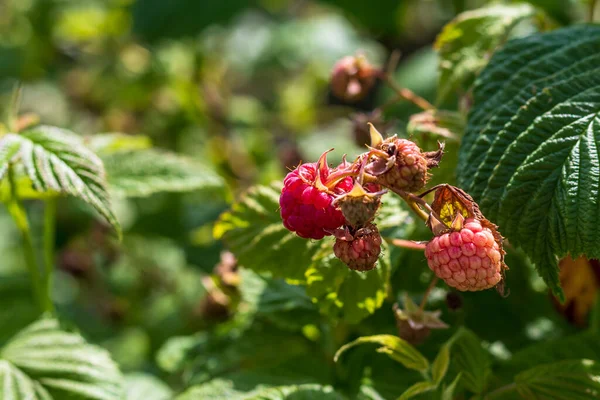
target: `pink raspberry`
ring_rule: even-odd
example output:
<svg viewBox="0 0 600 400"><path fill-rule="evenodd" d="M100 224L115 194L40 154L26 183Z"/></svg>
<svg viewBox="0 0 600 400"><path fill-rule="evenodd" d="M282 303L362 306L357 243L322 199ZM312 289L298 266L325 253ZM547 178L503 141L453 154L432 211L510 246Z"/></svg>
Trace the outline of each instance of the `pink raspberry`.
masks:
<svg viewBox="0 0 600 400"><path fill-rule="evenodd" d="M347 237L337 237L334 246L334 254L352 270L363 271L368 271L374 268L378 259L381 249L382 240L377 228L375 225L371 224L366 227L357 230L355 234Z"/></svg>
<svg viewBox="0 0 600 400"><path fill-rule="evenodd" d="M323 184L333 170L322 163L307 163L301 165L286 176L280 198L280 211L284 226L289 230L297 233L301 238L320 239L327 235L331 235L331 232L345 224L343 213L332 204L335 194L341 194L351 190L353 185L352 177L346 177L334 186L331 193Z"/></svg>
<svg viewBox="0 0 600 400"><path fill-rule="evenodd" d="M481 222L473 217L465 220L462 229L435 237L427 244L425 251L429 266L439 278L443 279L448 285L462 291L475 291L487 289L496 285L501 281L502 261L501 250L490 229L482 227Z"/></svg>

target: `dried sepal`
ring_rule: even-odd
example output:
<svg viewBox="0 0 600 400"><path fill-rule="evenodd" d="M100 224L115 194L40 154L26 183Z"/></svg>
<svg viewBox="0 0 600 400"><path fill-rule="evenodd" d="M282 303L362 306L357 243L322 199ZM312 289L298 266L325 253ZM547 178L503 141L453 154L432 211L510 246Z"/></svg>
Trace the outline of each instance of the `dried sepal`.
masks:
<svg viewBox="0 0 600 400"><path fill-rule="evenodd" d="M431 311L425 311L420 309L406 293L403 297L403 308L400 308L398 304L394 304L393 309L396 322L400 337L412 344L417 344L421 343L429 336L431 329L445 329L449 326L440 319L441 310Z"/></svg>
<svg viewBox="0 0 600 400"><path fill-rule="evenodd" d="M429 169L438 167L444 154L445 144L444 142L439 142L438 140L438 150L429 152L423 152L423 156L425 157L427 164L427 168Z"/></svg>

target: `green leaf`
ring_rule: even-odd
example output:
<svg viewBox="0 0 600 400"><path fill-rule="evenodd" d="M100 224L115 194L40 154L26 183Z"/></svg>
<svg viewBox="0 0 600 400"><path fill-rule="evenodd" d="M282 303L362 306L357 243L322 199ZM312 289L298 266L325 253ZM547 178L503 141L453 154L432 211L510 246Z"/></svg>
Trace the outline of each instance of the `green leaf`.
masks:
<svg viewBox="0 0 600 400"><path fill-rule="evenodd" d="M236 390L233 382L223 379L214 379L206 383L199 385L195 385L189 388L183 393L177 396L175 400L193 400L200 399L223 400L242 400L247 394L242 391Z"/></svg>
<svg viewBox="0 0 600 400"><path fill-rule="evenodd" d="M412 398L420 394L428 392L434 390L437 386L434 382L422 381L423 382L418 382L413 385L406 390L397 400L404 400Z"/></svg>
<svg viewBox="0 0 600 400"><path fill-rule="evenodd" d="M82 138L72 132L54 127L46 126L40 126L19 135L12 135L10 140L21 142L18 155L27 175L32 182L34 189L40 192L55 192L67 194L81 199L90 205L110 223L120 236L120 226L112 210L110 200L106 188L105 172L103 163L94 153L84 146Z"/></svg>
<svg viewBox="0 0 600 400"><path fill-rule="evenodd" d="M443 392L442 393L441 400L453 400L455 397L454 393L459 382L460 382L462 375L462 373L458 373L454 380L453 380L451 384L444 388Z"/></svg>
<svg viewBox="0 0 600 400"><path fill-rule="evenodd" d="M11 133L10 133L0 137L0 180L3 178L7 171L10 163L13 159L20 149L22 143L19 136Z"/></svg>
<svg viewBox="0 0 600 400"><path fill-rule="evenodd" d="M540 274L557 296L562 299L556 257L585 255L591 258L600 258L600 235L597 228L600 218L599 188L600 184L600 163L597 150L600 143L600 70L600 26L583 25L532 36L511 42L495 55L478 79L474 92L475 102L460 151L460 161L457 169L459 184L479 202L482 210L489 219L499 224L501 232L514 244L520 245L535 263Z"/></svg>
<svg viewBox="0 0 600 400"><path fill-rule="evenodd" d="M223 400L310 400L314 399L325 400L343 400L346 398L334 391L331 387L314 384L308 384L284 386L265 388L258 388L250 392L241 392L234 389L232 384L228 381L220 379L216 379L202 385L195 386L176 398L176 400L191 400L200 399Z"/></svg>
<svg viewBox="0 0 600 400"><path fill-rule="evenodd" d="M461 381L466 389L476 394L481 394L486 388L491 372L489 356L486 351L482 348L480 339L472 332L465 328L460 328L449 342L452 348L452 361L453 369L462 374Z"/></svg>
<svg viewBox="0 0 600 400"><path fill-rule="evenodd" d="M385 243L382 244L382 253L379 258L376 268L366 272L352 271L332 253L333 242L327 239L320 250L313 259L310 267L306 272L306 278L307 292L318 305L322 313L336 319L340 318L350 323L357 323L364 318L373 313L382 305L387 295L389 285L390 269L389 251Z"/></svg>
<svg viewBox="0 0 600 400"><path fill-rule="evenodd" d="M148 136L142 135L132 135L120 133L104 133L100 134L95 134L85 138L86 145L93 151L98 154L105 155L121 151L142 150L147 149L152 147L152 141Z"/></svg>
<svg viewBox="0 0 600 400"><path fill-rule="evenodd" d="M252 313L254 318L263 317L285 330L301 330L305 325L312 324L319 319L318 309L307 294L304 287L287 283L282 279L274 279L261 276L245 268L239 269L240 281L239 289L241 297L241 312Z"/></svg>
<svg viewBox="0 0 600 400"><path fill-rule="evenodd" d="M52 400L52 398L45 389L36 382L32 380L20 370L5 360L0 360L0 397L4 400Z"/></svg>
<svg viewBox="0 0 600 400"><path fill-rule="evenodd" d="M125 375L125 399L130 400L169 400L173 398L173 394L171 390L167 385L157 378L149 374L139 373Z"/></svg>
<svg viewBox="0 0 600 400"><path fill-rule="evenodd" d="M568 359L580 359L578 358L600 359L600 335L592 331L588 331L578 334L564 337L531 345L520 351L514 353L511 359L501 364L495 373L506 381L513 379L514 373L526 370L540 364L547 364Z"/></svg>
<svg viewBox="0 0 600 400"><path fill-rule="evenodd" d="M245 398L244 400L310 400L314 399L331 400L344 400L345 398L330 387L312 384L307 384L303 385L298 385L278 387L265 389L254 395Z"/></svg>
<svg viewBox="0 0 600 400"><path fill-rule="evenodd" d="M465 91L471 86L477 73L487 64L490 55L507 37L511 31L517 24L525 19L530 18L535 14L535 9L527 4L515 4L513 5L495 5L462 13L444 27L436 39L435 46L439 52L439 64L440 74L438 86L438 101L442 101L453 91L459 89Z"/></svg>
<svg viewBox="0 0 600 400"><path fill-rule="evenodd" d="M19 333L2 349L1 355L3 368L21 382L27 382L20 378L24 376L36 385L37 390L41 393L40 384L50 396L37 398L60 399L111 400L120 399L123 395L123 379L116 365L105 350L89 344L79 335L61 330L57 321L53 319L42 319L26 328Z"/></svg>
<svg viewBox="0 0 600 400"><path fill-rule="evenodd" d="M284 278L294 283L305 284L308 295L319 305L321 312L333 318L341 318L353 324L371 314L381 306L386 296L390 273L389 253L384 243L377 268L364 273L351 270L335 257L332 250L333 243L331 238L325 238L322 242L303 239L286 229L283 225L278 211L279 207L280 183L269 186L256 186L250 189L242 199L233 205L231 210L222 214L214 229L214 236L224 240L228 247L237 257L240 265L259 273L268 272L271 276ZM396 207L394 202L394 207L383 211L381 217L384 226L389 226L406 220L407 212Z"/></svg>
<svg viewBox="0 0 600 400"><path fill-rule="evenodd" d="M305 271L311 264L313 255L319 247L319 243L300 238L283 226L279 211L279 200L281 185L277 183L270 186L256 186L251 188L241 200L233 205L231 210L222 214L214 229L215 238L224 240L228 247L236 256L241 265L256 272L269 272L275 277L281 277L303 283Z"/></svg>
<svg viewBox="0 0 600 400"><path fill-rule="evenodd" d="M521 373L515 377L516 389L523 399L535 399L550 398L558 400L579 400L596 399L600 398L600 364L594 361L585 360L568 361L564 361L551 364L541 365Z"/></svg>
<svg viewBox="0 0 600 400"><path fill-rule="evenodd" d="M103 160L106 166L107 177L111 192L117 196L126 197L145 197L160 192L188 192L201 189L210 190L222 190L225 182L215 173L206 167L196 163L191 160L176 154L154 149L146 149L144 150L120 151L104 155Z"/></svg>
<svg viewBox="0 0 600 400"><path fill-rule="evenodd" d="M390 335L376 335L361 337L341 347L336 353L333 360L337 362L340 356L349 349L358 345L366 343L374 343L382 346L377 349L378 352L385 353L393 359L399 362L407 368L419 371L426 371L429 367L429 362L416 348L404 340L396 336Z"/></svg>
<svg viewBox="0 0 600 400"><path fill-rule="evenodd" d="M450 347L447 343L441 347L441 348L432 365L432 379L435 384L439 385L444 378L447 372L450 360Z"/></svg>

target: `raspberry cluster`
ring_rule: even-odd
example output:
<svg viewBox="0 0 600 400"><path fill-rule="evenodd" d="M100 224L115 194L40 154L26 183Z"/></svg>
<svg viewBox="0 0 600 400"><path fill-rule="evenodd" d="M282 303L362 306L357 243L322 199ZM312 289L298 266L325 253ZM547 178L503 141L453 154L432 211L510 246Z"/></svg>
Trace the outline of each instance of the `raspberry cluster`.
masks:
<svg viewBox="0 0 600 400"><path fill-rule="evenodd" d="M501 250L490 229L482 227L481 222L473 217L465 220L464 226L460 230L442 234L434 238L427 244L425 253L429 266L439 278L443 279L448 285L462 291L476 291L491 288L498 284L502 278L502 257Z"/></svg>

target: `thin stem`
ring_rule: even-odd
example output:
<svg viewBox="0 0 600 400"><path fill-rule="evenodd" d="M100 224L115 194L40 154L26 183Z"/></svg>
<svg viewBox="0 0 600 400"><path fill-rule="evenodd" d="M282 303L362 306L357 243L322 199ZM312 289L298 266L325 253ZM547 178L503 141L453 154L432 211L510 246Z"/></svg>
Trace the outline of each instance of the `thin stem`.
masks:
<svg viewBox="0 0 600 400"><path fill-rule="evenodd" d="M433 105L423 98L419 96L413 92L409 89L399 86L391 76L391 75L385 73L381 75L381 79L393 90L397 93L397 95L421 108L421 109L425 110L436 109Z"/></svg>
<svg viewBox="0 0 600 400"><path fill-rule="evenodd" d="M35 250L28 220L26 212L18 197L14 175L12 167L9 167L8 176L11 193L10 199L7 204L7 208L21 234L23 243L23 253L25 262L30 274L34 297L43 311L50 311L48 308L48 301L46 300L42 286L42 280L35 256Z"/></svg>
<svg viewBox="0 0 600 400"><path fill-rule="evenodd" d="M417 250L422 251L426 248L426 244L404 239L399 239L385 238L386 241L390 244L397 247L405 248L413 250Z"/></svg>
<svg viewBox="0 0 600 400"><path fill-rule="evenodd" d="M485 400L491 400L496 397L505 393L506 392L510 392L516 389L516 383L513 382L513 383L505 385L491 392L484 397Z"/></svg>
<svg viewBox="0 0 600 400"><path fill-rule="evenodd" d="M52 301L52 293L54 272L55 260L55 241L56 221L57 201L54 197L46 201L44 213L44 234L43 238L44 264L45 271L44 282L45 298L49 303L47 311L54 311L54 307Z"/></svg>
<svg viewBox="0 0 600 400"><path fill-rule="evenodd" d="M589 0L588 9L588 13L587 18L588 16L588 22L593 23L594 19L595 12L595 8L597 0Z"/></svg>
<svg viewBox="0 0 600 400"><path fill-rule="evenodd" d="M422 205L430 211L432 211L428 204L420 198L411 194L394 188L390 188L393 192L400 196L410 207L417 216L426 222L429 218L429 214L422 209L419 205Z"/></svg>
<svg viewBox="0 0 600 400"><path fill-rule="evenodd" d="M15 86L12 93L10 102L9 106L7 110L7 114L6 118L7 120L8 130L12 132L16 132L16 129L18 117L18 111L20 106L22 93L22 86L19 81Z"/></svg>
<svg viewBox="0 0 600 400"><path fill-rule="evenodd" d="M438 278L437 276L434 276L429 285L421 301L419 308L419 313L422 314L423 312L429 296L432 290L435 286L437 284Z"/></svg>

